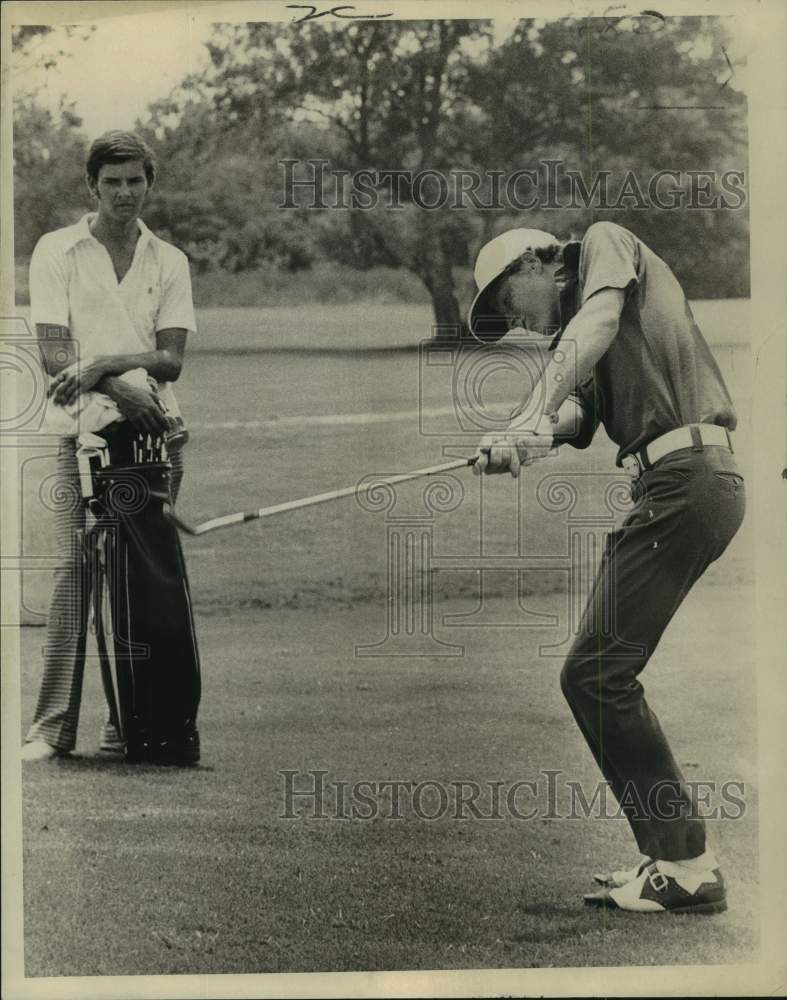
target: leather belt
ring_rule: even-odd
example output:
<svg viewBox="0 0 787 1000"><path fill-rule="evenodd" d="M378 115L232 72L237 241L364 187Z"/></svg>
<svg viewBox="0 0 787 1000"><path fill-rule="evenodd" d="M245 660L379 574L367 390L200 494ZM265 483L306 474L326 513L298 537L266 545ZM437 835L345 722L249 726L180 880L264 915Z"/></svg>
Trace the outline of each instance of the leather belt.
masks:
<svg viewBox="0 0 787 1000"><path fill-rule="evenodd" d="M702 423L680 427L659 436L635 453L625 456L622 460L623 468L631 475L636 477L653 466L659 460L676 451L690 448L697 451L703 450L704 446L721 446L733 451L730 435L727 428L713 424Z"/></svg>

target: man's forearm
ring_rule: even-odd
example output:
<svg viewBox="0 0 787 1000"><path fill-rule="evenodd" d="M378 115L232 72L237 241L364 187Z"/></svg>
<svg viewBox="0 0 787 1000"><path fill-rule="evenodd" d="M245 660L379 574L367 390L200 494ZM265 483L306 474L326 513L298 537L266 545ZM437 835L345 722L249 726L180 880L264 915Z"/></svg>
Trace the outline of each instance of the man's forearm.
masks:
<svg viewBox="0 0 787 1000"><path fill-rule="evenodd" d="M103 393L116 401L122 390L122 381L118 376L110 375L105 375L95 386L96 390Z"/></svg>
<svg viewBox="0 0 787 1000"><path fill-rule="evenodd" d="M36 324L36 333L45 372L48 376L53 377L76 362L78 358L78 346L71 338L68 327L52 324Z"/></svg>
<svg viewBox="0 0 787 1000"><path fill-rule="evenodd" d="M103 393L108 396L116 402L125 401L133 390L129 383L118 376L112 375L106 375L96 383L95 389Z"/></svg>
<svg viewBox="0 0 787 1000"><path fill-rule="evenodd" d="M556 413L568 397L591 371L607 350L617 330L617 325L582 322L579 315L567 326L564 338L576 345L573 351L560 351L557 358L553 355L541 378L545 413Z"/></svg>
<svg viewBox="0 0 787 1000"><path fill-rule="evenodd" d="M158 349L153 351L135 354L107 355L98 356L96 360L106 373L102 382L108 377L118 376L137 368L144 368L150 376L161 382L178 380L180 372L180 365L176 357L165 349Z"/></svg>
<svg viewBox="0 0 787 1000"><path fill-rule="evenodd" d="M623 292L617 289L606 289L592 296L567 326L561 343L564 347L571 342L573 350L559 349L554 352L533 394L542 400L542 413L547 414L558 413L562 404L591 371L608 349L618 331L624 297Z"/></svg>
<svg viewBox="0 0 787 1000"><path fill-rule="evenodd" d="M581 449L587 448L592 440L598 423L576 397L570 396L560 407L557 412L558 420L553 429L554 445L569 444L573 447Z"/></svg>

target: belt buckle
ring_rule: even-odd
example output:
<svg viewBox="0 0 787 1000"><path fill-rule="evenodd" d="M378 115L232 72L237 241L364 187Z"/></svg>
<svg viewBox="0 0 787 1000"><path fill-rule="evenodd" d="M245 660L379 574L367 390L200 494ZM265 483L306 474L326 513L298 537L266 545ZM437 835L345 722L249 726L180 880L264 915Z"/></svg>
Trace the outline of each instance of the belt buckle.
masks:
<svg viewBox="0 0 787 1000"><path fill-rule="evenodd" d="M622 466L626 474L630 476L632 480L638 479L643 471L639 457L635 454L626 455L622 460Z"/></svg>

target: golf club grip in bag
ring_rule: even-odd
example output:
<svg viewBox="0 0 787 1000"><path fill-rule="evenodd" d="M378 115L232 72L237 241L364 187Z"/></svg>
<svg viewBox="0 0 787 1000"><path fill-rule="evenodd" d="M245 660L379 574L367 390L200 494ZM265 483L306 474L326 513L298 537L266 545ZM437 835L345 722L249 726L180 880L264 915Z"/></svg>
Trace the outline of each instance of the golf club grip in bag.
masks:
<svg viewBox="0 0 787 1000"><path fill-rule="evenodd" d="M177 528L164 512L170 501L171 463L149 459L163 456L160 440L145 450L136 432L126 424L116 424L102 432L109 446L109 465L92 469L93 495L89 505L96 518L97 554L106 586L111 616L120 727L128 761L180 764L197 763L200 753L196 720L201 692L200 667L188 580ZM103 623L96 619L97 636L103 637ZM102 671L106 685L107 664Z"/></svg>

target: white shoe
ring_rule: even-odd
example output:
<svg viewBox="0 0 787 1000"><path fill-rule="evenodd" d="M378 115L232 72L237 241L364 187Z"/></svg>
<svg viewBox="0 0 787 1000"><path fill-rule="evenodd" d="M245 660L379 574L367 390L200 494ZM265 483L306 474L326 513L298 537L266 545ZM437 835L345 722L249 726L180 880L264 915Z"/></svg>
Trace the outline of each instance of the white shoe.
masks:
<svg viewBox="0 0 787 1000"><path fill-rule="evenodd" d="M700 913L707 914L723 912L727 907L724 881L719 868L693 871L679 864L655 862L650 865L635 879L618 888L600 890L584 897L585 905L643 913ZM662 863L668 871L661 870Z"/></svg>
<svg viewBox="0 0 787 1000"><path fill-rule="evenodd" d="M20 756L23 761L36 761L53 759L64 755L64 752L59 750L42 740L35 740L29 742L24 745L21 751Z"/></svg>
<svg viewBox="0 0 787 1000"><path fill-rule="evenodd" d="M610 888L618 888L639 877L646 868L652 863L652 859L645 857L630 869L622 870L617 870L607 873L597 873L593 874L593 880L598 884Z"/></svg>

